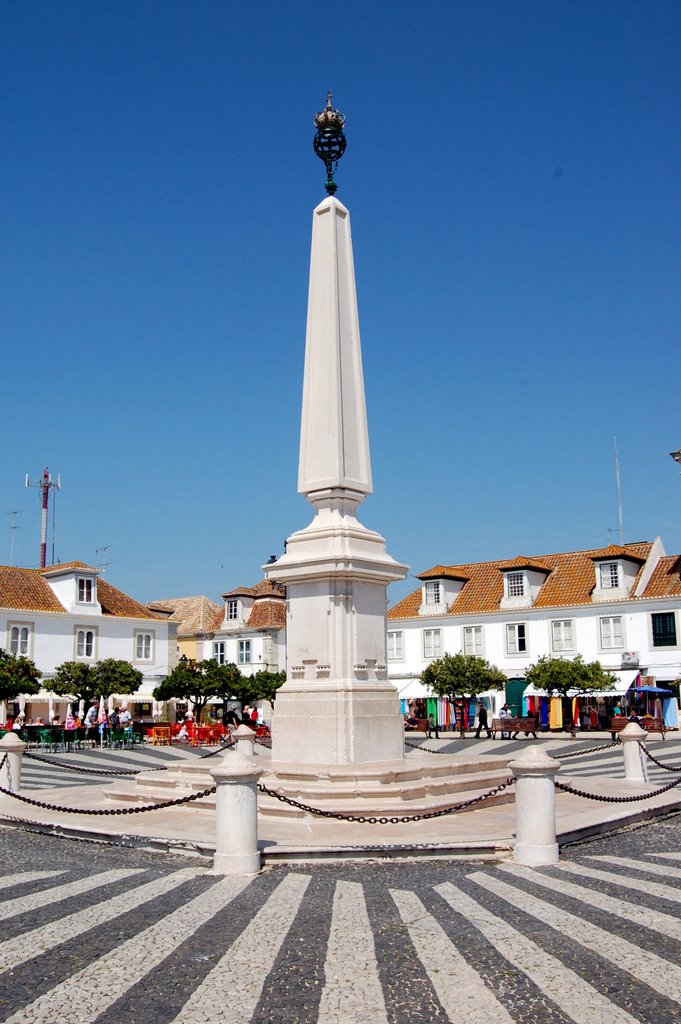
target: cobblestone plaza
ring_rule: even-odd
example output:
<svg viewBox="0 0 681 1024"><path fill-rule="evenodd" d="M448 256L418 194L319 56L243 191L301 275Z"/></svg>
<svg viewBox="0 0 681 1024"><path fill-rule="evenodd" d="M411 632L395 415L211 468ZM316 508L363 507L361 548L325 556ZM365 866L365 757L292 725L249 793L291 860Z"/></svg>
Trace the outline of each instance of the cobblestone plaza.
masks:
<svg viewBox="0 0 681 1024"><path fill-rule="evenodd" d="M0 971L0 1021L27 1022L258 1022L345 1024L432 1021L535 1024L626 1022L677 1023L681 1004L681 855L678 842L679 814L564 849L558 867L526 870L511 863L462 863L444 859L270 866L256 876L216 878L201 861L0 827ZM74 783L67 773L37 762L25 765L25 791ZM572 760L571 775L604 774L619 767L621 752L607 750ZM140 765L176 755L160 751L102 753L107 763ZM656 756L671 765L679 760L681 742L671 739L656 746ZM650 781L661 781L665 770L656 767ZM483 742L476 749L493 751L498 744Z"/></svg>

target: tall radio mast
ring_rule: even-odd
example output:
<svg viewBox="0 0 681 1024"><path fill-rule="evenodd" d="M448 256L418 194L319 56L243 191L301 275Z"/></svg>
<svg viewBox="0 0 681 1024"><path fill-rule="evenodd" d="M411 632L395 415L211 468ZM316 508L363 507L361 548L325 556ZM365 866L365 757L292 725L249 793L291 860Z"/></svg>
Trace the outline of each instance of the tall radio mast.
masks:
<svg viewBox="0 0 681 1024"><path fill-rule="evenodd" d="M47 527L49 494L52 489L60 490L61 486L60 475L58 474L56 480L51 477L47 468L45 466L42 477L39 481L30 481L27 473L24 481L26 487L32 486L40 488L41 492L41 505L42 509L41 524L40 568L46 568ZM54 534L53 536L53 559L54 557Z"/></svg>

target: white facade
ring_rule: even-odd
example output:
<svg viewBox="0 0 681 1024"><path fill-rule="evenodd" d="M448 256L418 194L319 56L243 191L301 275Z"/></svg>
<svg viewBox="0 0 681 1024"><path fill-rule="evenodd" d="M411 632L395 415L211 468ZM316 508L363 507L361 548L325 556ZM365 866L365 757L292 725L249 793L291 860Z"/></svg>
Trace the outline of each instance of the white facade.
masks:
<svg viewBox="0 0 681 1024"><path fill-rule="evenodd" d="M214 658L221 664L228 663L236 664L243 675L252 675L260 671L278 672L286 669L286 635L285 626L286 600L285 589L279 585L265 580L253 587L238 588L223 595L224 607L212 630L201 635L197 640L197 660L204 660Z"/></svg>
<svg viewBox="0 0 681 1024"><path fill-rule="evenodd" d="M177 660L177 624L165 616L158 616L100 579L97 570L78 562L42 570L0 567L0 644L8 653L29 657L41 672L43 692L49 691L49 682L62 662L75 661L93 665L107 658L126 660L143 674L140 690L130 700L149 701L154 688L169 674Z"/></svg>
<svg viewBox="0 0 681 1024"><path fill-rule="evenodd" d="M636 550L609 548L602 552L577 552L539 558L536 563L547 563L544 574L529 560L434 568L423 574L421 589L388 611L387 654L390 679L404 696L419 692L416 682L429 661L446 654L462 653L480 655L512 679L523 679L526 669L542 656L572 658L580 654L586 662L596 660L619 678L619 688L626 689L637 673L654 678L657 684L672 684L681 677L681 559L666 556L660 542L635 546ZM466 579L452 601L445 583L455 572ZM542 592L553 575L551 596L542 604ZM465 599L467 604L457 614L457 604ZM435 600L439 583L441 600ZM591 579L588 563L594 565Z"/></svg>

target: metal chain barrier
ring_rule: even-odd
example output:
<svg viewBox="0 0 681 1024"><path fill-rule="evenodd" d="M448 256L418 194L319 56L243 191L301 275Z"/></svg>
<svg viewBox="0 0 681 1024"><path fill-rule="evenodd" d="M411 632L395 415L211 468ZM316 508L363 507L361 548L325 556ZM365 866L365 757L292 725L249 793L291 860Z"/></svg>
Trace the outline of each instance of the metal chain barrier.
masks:
<svg viewBox="0 0 681 1024"><path fill-rule="evenodd" d="M639 741L638 742L639 747L646 757L658 766L670 772L677 773L681 773L681 768L667 765L659 760L650 753L644 744Z"/></svg>
<svg viewBox="0 0 681 1024"><path fill-rule="evenodd" d="M257 787L259 791L273 797L282 802L311 814L327 818L354 823L366 824L399 824L426 820L443 816L472 807L503 791L514 784L516 778L511 778L505 782L478 796L451 806L434 811L407 816L372 816L343 814L306 805L258 783Z"/></svg>
<svg viewBox="0 0 681 1024"><path fill-rule="evenodd" d="M678 779L654 791L640 795L616 797L612 796L599 795L575 789L572 786L555 781L555 785L556 789L581 797L601 802L616 803L626 803L646 800L668 791L681 784L681 779Z"/></svg>
<svg viewBox="0 0 681 1024"><path fill-rule="evenodd" d="M259 737L255 736L254 739L255 743L259 744L267 749L271 749L272 745L271 738L269 739L263 737Z"/></svg>
<svg viewBox="0 0 681 1024"><path fill-rule="evenodd" d="M133 769L119 769L121 770L107 769L87 768L80 766L70 765L65 763L52 760L33 753L28 750L24 752L24 757L59 768L85 774L90 774L112 776L130 776L139 774L139 772Z"/></svg>
<svg viewBox="0 0 681 1024"><path fill-rule="evenodd" d="M619 746L619 739L606 744L584 750L573 751L569 753L560 755L560 754L551 755L554 759L559 760L572 758L607 749L614 746Z"/></svg>
<svg viewBox="0 0 681 1024"><path fill-rule="evenodd" d="M409 741L405 739L405 746L418 750L429 753L434 754L444 754L448 756L452 756L452 751L437 750L423 746L423 745L414 743ZM452 736L452 740L456 737Z"/></svg>
<svg viewBox="0 0 681 1024"><path fill-rule="evenodd" d="M157 810L180 805L195 801L215 793L216 787L214 786L184 797L148 806L104 809L65 807L36 800L19 794L0 786L0 793L9 796L22 802L46 810L71 814L98 816L105 816L134 814Z"/></svg>

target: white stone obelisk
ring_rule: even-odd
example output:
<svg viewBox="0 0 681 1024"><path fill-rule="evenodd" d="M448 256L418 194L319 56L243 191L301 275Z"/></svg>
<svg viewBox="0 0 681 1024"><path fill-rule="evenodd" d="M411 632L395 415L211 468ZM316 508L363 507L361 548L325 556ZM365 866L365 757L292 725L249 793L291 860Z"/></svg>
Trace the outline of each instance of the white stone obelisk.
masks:
<svg viewBox="0 0 681 1024"><path fill-rule="evenodd" d="M273 768L280 764L337 765L375 763L403 758L404 733L397 692L388 680L386 662L386 585L405 578L408 568L388 556L382 536L364 527L356 518L358 506L372 490L371 472L349 212L331 195L314 210L313 220L298 487L316 511L311 524L288 538L286 552L277 562L263 567L266 575L287 587L287 681L277 694L273 724Z"/></svg>

